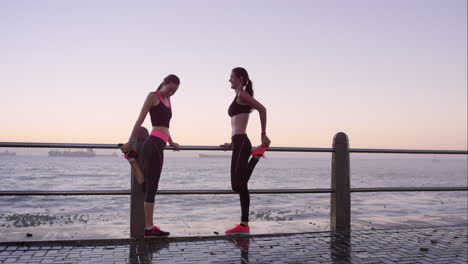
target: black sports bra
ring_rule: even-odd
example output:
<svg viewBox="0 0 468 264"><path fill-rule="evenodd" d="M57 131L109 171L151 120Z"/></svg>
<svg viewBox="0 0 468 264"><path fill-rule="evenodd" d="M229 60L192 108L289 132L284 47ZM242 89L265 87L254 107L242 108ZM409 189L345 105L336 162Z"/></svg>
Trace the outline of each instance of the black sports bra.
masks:
<svg viewBox="0 0 468 264"><path fill-rule="evenodd" d="M248 105L242 105L236 102L238 101L236 101L238 97L236 94L236 96L230 106L229 105L228 114L231 118L232 117L239 114L244 113L250 113L252 108L252 107Z"/></svg>
<svg viewBox="0 0 468 264"><path fill-rule="evenodd" d="M166 105L163 100L159 92L156 92L160 100L159 104L155 106L152 106L149 111L151 119L151 122L153 126L161 126L169 128L169 126L170 120L172 116L172 112L170 103L170 99L168 97L169 105Z"/></svg>

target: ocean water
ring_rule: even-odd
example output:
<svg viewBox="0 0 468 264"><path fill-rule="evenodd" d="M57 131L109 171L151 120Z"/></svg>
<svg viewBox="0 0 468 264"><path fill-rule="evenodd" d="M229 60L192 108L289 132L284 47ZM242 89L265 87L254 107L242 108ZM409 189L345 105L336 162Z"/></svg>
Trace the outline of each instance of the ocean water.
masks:
<svg viewBox="0 0 468 264"><path fill-rule="evenodd" d="M68 158L40 156L18 156L0 158L0 190L121 190L130 188L130 168L127 161L120 157ZM129 220L129 196L0 196L0 228L47 227L85 225L89 226L116 225L128 230ZM352 154L351 159L351 187L402 187L441 186L467 186L467 156L426 155ZM358 218L460 214L467 214L467 192L407 192L403 193L352 193L352 218ZM331 153L294 154L289 156L285 154L271 153L268 158L260 161L249 182L250 189L279 188L330 188ZM162 224L182 221L189 223L208 221L215 223L225 222L234 223L241 219L238 195L162 195L156 197L155 222ZM166 156L159 190L172 189L184 190L195 189L230 189L230 159L220 158L198 158L197 152L183 154L171 153ZM330 194L278 194L274 195L251 195L250 222L271 221L329 220Z"/></svg>

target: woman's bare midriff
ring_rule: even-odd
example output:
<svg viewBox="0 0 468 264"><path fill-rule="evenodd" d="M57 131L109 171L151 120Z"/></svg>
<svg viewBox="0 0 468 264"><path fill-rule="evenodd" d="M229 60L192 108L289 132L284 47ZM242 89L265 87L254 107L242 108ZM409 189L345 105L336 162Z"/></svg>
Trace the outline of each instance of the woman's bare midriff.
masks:
<svg viewBox="0 0 468 264"><path fill-rule="evenodd" d="M246 134L246 131L249 118L249 113L241 113L243 114L239 114L232 117L231 118L232 136L236 135L237 134Z"/></svg>
<svg viewBox="0 0 468 264"><path fill-rule="evenodd" d="M161 126L153 126L152 129L152 131L158 131L163 133L168 136L169 136L169 128Z"/></svg>

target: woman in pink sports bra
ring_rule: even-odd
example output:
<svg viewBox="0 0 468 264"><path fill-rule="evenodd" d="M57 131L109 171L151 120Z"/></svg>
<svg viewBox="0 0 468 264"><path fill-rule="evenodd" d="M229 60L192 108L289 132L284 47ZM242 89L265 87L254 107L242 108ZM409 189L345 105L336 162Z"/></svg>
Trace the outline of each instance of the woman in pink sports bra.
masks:
<svg viewBox="0 0 468 264"><path fill-rule="evenodd" d="M249 77L248 73L244 68L238 67L232 70L230 80L231 88L235 91L236 95L228 110L228 114L231 119L232 134L231 143L226 143L220 146L233 149L231 163L231 186L233 191L239 194L241 209L241 222L233 228L224 232L228 235L239 234L250 234L250 228L248 227L250 199L248 187L248 182L259 159L264 153L269 146L271 142L266 134L267 112L265 107L253 97L253 84ZM247 126L250 114L253 108L259 112L262 130L261 135L262 145L252 151L252 145L246 133Z"/></svg>
<svg viewBox="0 0 468 264"><path fill-rule="evenodd" d="M180 84L180 79L175 75L168 75L159 86L155 92L150 92L145 101L139 116L132 131L129 141L121 147L122 151L130 158L137 154L132 151L132 146L148 113L150 114L152 126L152 131L150 135L143 144L143 147L139 154L142 158L142 174L145 178L137 176L137 182L146 184L145 200L144 205L146 227L144 231L145 237L168 236L169 232L163 231L153 224L153 217L155 197L163 165L164 157L164 149L167 143L177 150L179 146L177 143L173 142L169 132L169 125L172 114L170 98L177 90Z"/></svg>

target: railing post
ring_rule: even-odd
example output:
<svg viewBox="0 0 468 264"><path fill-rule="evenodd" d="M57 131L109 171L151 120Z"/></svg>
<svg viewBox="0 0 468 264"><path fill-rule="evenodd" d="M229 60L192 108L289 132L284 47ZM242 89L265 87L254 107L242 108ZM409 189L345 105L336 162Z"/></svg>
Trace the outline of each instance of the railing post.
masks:
<svg viewBox="0 0 468 264"><path fill-rule="evenodd" d="M135 172L133 168L131 170L131 186L130 209L130 236L133 238L140 238L144 236L145 219L144 206L144 185L137 184L135 177ZM134 145L134 149L137 153L141 153L143 144L149 134L147 128L141 127L135 143ZM138 163L141 165L141 154L137 158Z"/></svg>
<svg viewBox="0 0 468 264"><path fill-rule="evenodd" d="M330 212L330 225L332 231L345 231L350 230L351 212L350 187L350 168L349 145L347 134L340 132L335 135L333 142L333 147L334 151L332 155L331 189L334 191L331 195Z"/></svg>

